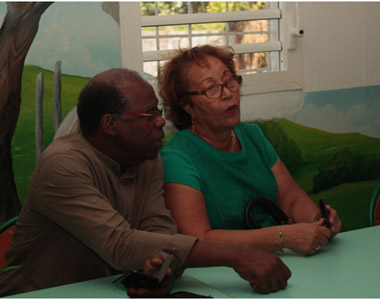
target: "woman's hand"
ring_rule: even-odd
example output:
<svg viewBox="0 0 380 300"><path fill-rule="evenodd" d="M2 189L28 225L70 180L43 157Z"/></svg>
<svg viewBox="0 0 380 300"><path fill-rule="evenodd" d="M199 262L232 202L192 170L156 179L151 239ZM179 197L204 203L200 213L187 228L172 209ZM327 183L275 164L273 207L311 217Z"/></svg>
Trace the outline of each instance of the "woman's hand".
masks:
<svg viewBox="0 0 380 300"><path fill-rule="evenodd" d="M299 223L290 225L282 226L283 236L283 246L296 252L305 255L313 255L317 253L322 245L326 245L328 243L328 239L331 238L331 231L327 228L323 226L324 222L324 219L319 219L321 220L311 223Z"/></svg>
<svg viewBox="0 0 380 300"><path fill-rule="evenodd" d="M331 234L330 238L334 237L336 234L340 232L342 225L342 223L337 214L337 211L329 206L330 205L326 205L327 214L328 218L328 222L330 223L330 228Z"/></svg>
<svg viewBox="0 0 380 300"><path fill-rule="evenodd" d="M165 277L157 288L150 289L139 287L130 287L126 290L129 297L155 298L167 297L171 290L173 286L174 279L170 267L167 272ZM161 266L164 260L161 255L153 255L147 259L143 267L143 273L148 274L152 274L157 268Z"/></svg>

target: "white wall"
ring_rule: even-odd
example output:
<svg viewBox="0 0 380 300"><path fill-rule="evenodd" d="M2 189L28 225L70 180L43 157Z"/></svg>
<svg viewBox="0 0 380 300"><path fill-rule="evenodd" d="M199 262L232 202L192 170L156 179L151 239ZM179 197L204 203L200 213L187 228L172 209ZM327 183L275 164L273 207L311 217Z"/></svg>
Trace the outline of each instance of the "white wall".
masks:
<svg viewBox="0 0 380 300"><path fill-rule="evenodd" d="M297 38L297 49L292 52L301 51L300 70L301 76L299 82L303 89L279 92L256 94L241 97L241 106L242 120L247 121L287 117L291 116L305 108L304 95L308 93L369 86L380 85L380 2L300 2L301 21L305 36ZM293 2L287 2L287 6L294 6ZM378 123L372 123L371 127L376 127ZM315 127L319 124L306 124ZM332 127L323 129L333 131ZM256 85L263 84L257 80ZM310 119L304 115L302 119ZM352 131L359 131L357 128ZM368 116L362 118L368 119Z"/></svg>
<svg viewBox="0 0 380 300"><path fill-rule="evenodd" d="M380 85L380 3L376 2L302 2L301 7L302 17L305 33L302 39L303 65L303 80L304 92L322 91L376 85Z"/></svg>
<svg viewBox="0 0 380 300"><path fill-rule="evenodd" d="M242 116L243 121L288 117L302 110L305 106L304 97L309 93L323 91L328 91L380 85L380 2L299 2L301 15L300 22L304 31L304 37L297 37L297 49L288 51L300 51L301 57L298 64L302 64L302 74L300 80L302 90L297 91L279 92L259 94L241 98ZM333 131L332 127L323 129ZM289 1L286 5L293 5ZM317 123L312 125L317 127Z"/></svg>

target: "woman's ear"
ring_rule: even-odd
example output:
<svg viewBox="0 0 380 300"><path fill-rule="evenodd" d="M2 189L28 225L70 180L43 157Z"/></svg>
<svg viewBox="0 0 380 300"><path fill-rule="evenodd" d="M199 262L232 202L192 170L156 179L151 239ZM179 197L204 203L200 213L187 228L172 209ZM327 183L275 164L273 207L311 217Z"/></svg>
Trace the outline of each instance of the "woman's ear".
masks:
<svg viewBox="0 0 380 300"><path fill-rule="evenodd" d="M183 107L184 110L190 115L192 120L196 117L195 116L194 112L192 108L192 105L190 103L186 103Z"/></svg>
<svg viewBox="0 0 380 300"><path fill-rule="evenodd" d="M103 132L108 135L115 135L117 131L117 120L113 114L107 114L103 115L100 121L100 126Z"/></svg>

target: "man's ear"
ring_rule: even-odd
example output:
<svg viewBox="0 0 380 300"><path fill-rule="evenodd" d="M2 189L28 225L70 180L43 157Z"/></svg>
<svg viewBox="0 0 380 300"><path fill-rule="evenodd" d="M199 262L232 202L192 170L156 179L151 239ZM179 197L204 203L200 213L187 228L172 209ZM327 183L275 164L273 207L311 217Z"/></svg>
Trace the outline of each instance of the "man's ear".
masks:
<svg viewBox="0 0 380 300"><path fill-rule="evenodd" d="M106 114L102 116L100 122L100 126L103 132L108 135L115 135L117 131L117 120L114 114Z"/></svg>

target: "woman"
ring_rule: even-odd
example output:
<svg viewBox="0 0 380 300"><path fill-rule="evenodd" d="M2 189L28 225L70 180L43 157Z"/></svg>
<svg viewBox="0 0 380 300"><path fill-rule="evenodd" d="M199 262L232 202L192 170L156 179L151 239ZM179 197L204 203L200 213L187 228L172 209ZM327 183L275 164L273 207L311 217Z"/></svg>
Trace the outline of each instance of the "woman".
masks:
<svg viewBox="0 0 380 300"><path fill-rule="evenodd" d="M163 99L166 116L174 125L178 131L161 152L165 170L165 196L167 205L177 223L179 232L208 240L242 243L272 252L286 248L302 254L313 255L334 236L340 231L341 223L335 210L327 206L331 228L326 228L319 208L295 182L277 154L258 126L240 122L240 93L241 77L236 74L232 49L215 47L207 45L181 51L160 69L159 76L160 95ZM265 197L276 203L291 220L291 225L276 226L263 211L258 218L264 228L248 230L244 223L244 209L249 200L258 196Z"/></svg>

